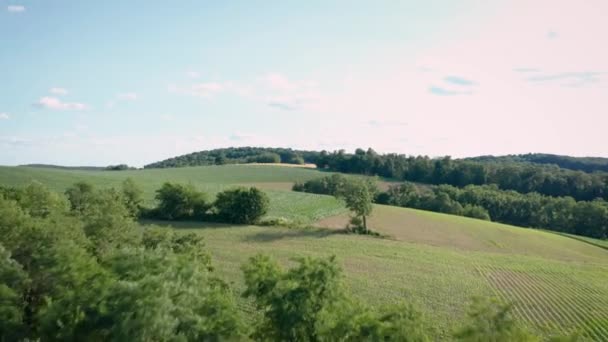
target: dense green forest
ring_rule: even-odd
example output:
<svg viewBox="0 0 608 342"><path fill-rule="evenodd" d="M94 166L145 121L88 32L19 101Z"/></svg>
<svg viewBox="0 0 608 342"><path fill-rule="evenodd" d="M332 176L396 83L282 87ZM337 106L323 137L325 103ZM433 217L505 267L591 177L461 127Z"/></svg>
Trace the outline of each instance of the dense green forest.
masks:
<svg viewBox="0 0 608 342"><path fill-rule="evenodd" d="M235 294L229 284L216 275L211 259L200 236L194 233L181 233L172 229L149 226L142 229L134 219L141 213L141 191L133 181L127 179L119 189L97 189L86 183L77 183L62 194L52 192L37 182L22 188L3 188L0 198L0 341L48 340L207 341L251 339L261 341L380 341L429 341L433 327L432 318L423 316L410 304L405 302L388 307L370 308L350 297L342 284L342 272L335 258L298 258L290 269L285 269L269 257L257 254L241 267L246 287L242 293ZM523 329L513 318L510 305L491 300L477 300L471 308L468 321L453 332L453 339L465 341L537 341L538 337ZM241 214L241 208L230 204L261 200L262 208L264 195L243 190L228 190L216 200L225 204L210 205L203 194L185 185L165 184L157 193L159 211L195 216L197 208L208 212L216 205L219 211L227 202L230 210ZM248 321L243 317L235 305L235 295L251 299L256 312Z"/></svg>
<svg viewBox="0 0 608 342"><path fill-rule="evenodd" d="M574 170L578 170L590 173L597 171L608 172L608 158L594 157L575 157L551 154L533 153L528 154L513 155L501 156L482 156L470 158L466 158L467 160L485 162L522 162L542 164L550 164L560 166L558 167Z"/></svg>
<svg viewBox="0 0 608 342"><path fill-rule="evenodd" d="M508 163L491 163L462 160L454 160L448 157L434 159L424 156L410 156L394 154L381 155L372 150L357 149L354 154L348 154L343 151L339 151L331 153L321 152L316 163L319 168L348 173L371 175L376 175L397 180L402 180L439 185L447 184L459 187L470 185L478 185L495 184L501 189L527 193L535 192L549 196L569 196L577 200L583 200L608 199L608 173L588 173L560 168L556 166L528 164L516 162Z"/></svg>
<svg viewBox="0 0 608 342"><path fill-rule="evenodd" d="M320 152L310 151L293 150L288 148L237 147L226 148L196 152L145 165L144 168L163 168L192 166L215 165L246 163L279 163L296 164L315 163L317 157Z"/></svg>

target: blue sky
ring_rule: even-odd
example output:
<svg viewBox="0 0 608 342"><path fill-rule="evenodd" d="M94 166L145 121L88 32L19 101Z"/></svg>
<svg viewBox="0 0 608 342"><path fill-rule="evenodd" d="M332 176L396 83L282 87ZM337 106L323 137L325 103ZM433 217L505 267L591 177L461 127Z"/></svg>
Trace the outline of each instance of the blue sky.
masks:
<svg viewBox="0 0 608 342"><path fill-rule="evenodd" d="M541 152L608 156L604 130L608 125L608 48L608 26L600 15L608 11L606 1L586 1L583 5L570 1L432 1L230 1L221 2L181 1L174 3L155 1L86 1L0 0L0 164L9 165L38 162L72 165L143 164L172 156L209 148L251 145L334 150L373 146L377 151L413 154L467 156L485 154Z"/></svg>

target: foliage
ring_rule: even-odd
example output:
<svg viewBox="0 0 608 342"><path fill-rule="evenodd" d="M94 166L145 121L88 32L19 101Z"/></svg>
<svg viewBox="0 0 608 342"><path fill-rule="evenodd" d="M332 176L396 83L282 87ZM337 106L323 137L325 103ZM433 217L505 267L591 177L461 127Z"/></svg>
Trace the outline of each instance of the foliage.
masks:
<svg viewBox="0 0 608 342"><path fill-rule="evenodd" d="M33 208L31 200L20 202L0 196L0 279L0 340L218 340L239 338L242 328L228 285L213 275L209 255L205 253L201 237L194 234L177 234L168 229L165 235L155 228L155 234L130 235L138 230L119 191L111 189L90 192L82 211L69 212L56 206L47 214L33 216L29 214ZM30 186L28 195L46 197L48 190Z"/></svg>
<svg viewBox="0 0 608 342"><path fill-rule="evenodd" d="M461 212L462 216L463 216L480 219L484 220L489 221L491 220L490 216L487 210L482 207L478 205L472 205L468 204L463 207Z"/></svg>
<svg viewBox="0 0 608 342"><path fill-rule="evenodd" d="M496 163L491 163L468 160L454 160L449 157L432 159L425 156L409 156L394 154L379 155L371 149L366 150L357 149L354 154L347 154L342 150L331 153L321 152L316 162L318 167L346 173L373 175L400 180L433 184L447 184L459 187L463 187L467 185L477 185L496 184L500 189L513 190L523 193L537 192L549 196L570 196L577 200L593 200L597 198L608 200L608 173L604 172L587 173L560 168L556 166L514 162Z"/></svg>
<svg viewBox="0 0 608 342"><path fill-rule="evenodd" d="M275 261L263 255L253 257L242 267L245 277L246 289L243 295L254 299L257 309L263 313L263 317L256 327L252 335L255 340L296 341L350 341L371 340L400 341L427 341L428 330L423 324L421 315L409 305L382 310L378 313L352 301L344 294L340 284L341 272L333 256L327 259L298 258L297 266L286 271L282 270Z"/></svg>
<svg viewBox="0 0 608 342"><path fill-rule="evenodd" d="M156 199L158 203L154 214L159 218L170 220L181 220L197 218L203 218L210 207L205 193L196 190L193 185L189 184L186 185L166 182L156 192Z"/></svg>
<svg viewBox="0 0 608 342"><path fill-rule="evenodd" d="M336 195L339 198L343 199L347 208L353 212L356 217L362 219L362 227L364 232L368 230L366 219L372 212L373 209L372 202L375 197L377 192L377 188L374 182L369 179L349 179L343 186Z"/></svg>
<svg viewBox="0 0 608 342"><path fill-rule="evenodd" d="M65 191L65 195L66 195L70 203L71 210L81 214L84 213L87 208L91 203L91 199L94 193L94 189L93 185L87 182L80 181L76 183Z"/></svg>
<svg viewBox="0 0 608 342"><path fill-rule="evenodd" d="M162 168L192 166L232 164L249 163L280 163L295 164L314 163L319 155L319 152L294 150L287 148L237 147L226 148L196 152L145 165L144 168Z"/></svg>
<svg viewBox="0 0 608 342"><path fill-rule="evenodd" d="M551 230L603 239L608 238L608 203L600 200L588 202L582 201L577 202L571 198L560 198L545 196L535 193L523 194L512 191L501 190L494 186L476 186L470 185L461 189L447 185L433 187L431 192L420 193L412 183L405 183L390 187L383 199L388 204L485 219L526 227L546 228Z"/></svg>
<svg viewBox="0 0 608 342"><path fill-rule="evenodd" d="M503 303L496 300L484 300L476 298L473 303L468 314L469 322L453 335L458 341L479 342L484 342L488 341L495 342L510 342L514 341L521 342L525 342L540 341L539 338L526 331L517 324L512 315L512 305Z"/></svg>
<svg viewBox="0 0 608 342"><path fill-rule="evenodd" d="M551 154L533 153L528 154L502 156L497 157L493 156L483 156L466 159L481 162L504 163L530 163L556 165L562 168L574 170L578 170L590 173L598 171L608 172L608 158L594 157L575 157Z"/></svg>
<svg viewBox="0 0 608 342"><path fill-rule="evenodd" d="M128 209L130 213L133 217L139 217L142 208L143 198L143 191L139 185L130 177L124 180L121 185L121 189L123 196L125 205Z"/></svg>
<svg viewBox="0 0 608 342"><path fill-rule="evenodd" d="M105 168L106 171L120 171L136 169L133 167L129 167L128 165L124 164L119 164L117 165L110 165Z"/></svg>
<svg viewBox="0 0 608 342"><path fill-rule="evenodd" d="M218 193L214 205L216 211L219 218L225 222L241 224L252 224L258 222L260 218L268 212L269 200L268 196L262 191L254 187L246 188L239 187Z"/></svg>
<svg viewBox="0 0 608 342"><path fill-rule="evenodd" d="M292 190L296 191L320 194L332 195L335 196L343 189L348 180L346 177L340 174L332 174L332 175L324 177L309 180L303 183L297 182L293 185Z"/></svg>
<svg viewBox="0 0 608 342"><path fill-rule="evenodd" d="M246 162L255 163L281 163L281 158L279 154L270 152L265 152L256 156L249 157Z"/></svg>

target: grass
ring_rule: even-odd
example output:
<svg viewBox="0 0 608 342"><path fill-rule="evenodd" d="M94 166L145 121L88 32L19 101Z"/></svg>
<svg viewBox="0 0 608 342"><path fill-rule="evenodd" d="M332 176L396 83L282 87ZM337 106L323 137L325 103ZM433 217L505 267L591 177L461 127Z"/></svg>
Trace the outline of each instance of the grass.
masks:
<svg viewBox="0 0 608 342"><path fill-rule="evenodd" d="M437 341L447 339L453 329L462 322L471 298L475 296L496 296L515 303L515 314L519 321L544 336L579 331L590 340L608 340L608 251L602 241L515 227L461 217L387 206L376 206L369 222L370 228L391 237L387 240L365 236L339 234L336 229L290 229L277 227L231 226L218 224L182 223L174 224L180 231L195 231L204 236L218 271L238 291L244 290L240 266L257 253L269 253L287 265L294 256L336 256L344 271L346 289L356 297L374 306L404 301L414 302L433 321ZM287 191L295 181L304 181L328 174L310 169L255 165L230 165L130 171L86 171L17 167L0 167L0 185L23 185L35 179L58 191L62 191L77 181L88 181L99 187L117 186L129 176L143 188L147 204L152 205L154 192L164 181L189 182L211 194L234 185L256 186L266 190L271 198L269 218L282 218L307 224L313 223L330 228L343 228L348 218L342 205L332 197ZM241 308L251 317L253 310L249 302L239 299Z"/></svg>
<svg viewBox="0 0 608 342"><path fill-rule="evenodd" d="M304 181L326 175L326 173L309 168L290 167L267 165L225 165L223 166L211 166L180 168L119 171L98 171L66 170L47 168L17 167L0 167L0 185L18 186L25 185L34 180L41 182L53 190L61 192L78 181L87 181L98 187L118 187L122 181L129 177L134 179L138 185L142 187L146 206L154 206L154 192L166 181L186 183L190 183L214 196L219 191L239 185L254 186L266 190L270 198L270 208L268 218L282 218L299 223L308 224L327 216L335 215L346 211L340 203L332 197L288 191L295 181Z"/></svg>
<svg viewBox="0 0 608 342"><path fill-rule="evenodd" d="M538 230L516 227L508 225L458 216L441 214L427 211L383 205L374 205L374 210L367 223L370 229L397 240L463 250L498 253L530 255L566 261L581 261L595 262L608 258L607 251L596 248L591 248L586 244L567 237ZM325 218L316 223L317 227L344 228L350 218L346 212L339 215ZM604 241L587 238L601 243Z"/></svg>
<svg viewBox="0 0 608 342"><path fill-rule="evenodd" d="M204 236L219 274L230 282L237 292L244 290L240 267L249 257L259 253L268 253L287 265L294 256L308 256L325 257L335 254L344 271L346 288L355 297L376 307L401 301L412 302L428 316L432 317L435 339L448 339L452 330L462 322L471 299L475 296L497 296L515 303L515 316L527 327L546 336L558 333L570 333L578 330L591 340L607 340L608 333L608 251L561 236L522 229L521 242L531 237L526 250L499 251L488 248L474 248L475 244L457 247L451 246L448 240L432 245L425 243L382 239L356 235L345 235L329 229L292 229L276 227L236 226L217 225L205 226L199 223L176 223L175 227L181 231L196 232ZM544 247L549 244L565 247L580 244L575 252L564 258L558 258ZM241 300L240 307L248 316L254 312L250 303ZM496 237L500 239L501 229L489 223L484 229L497 229ZM545 242L532 238L537 234L546 235L550 239ZM484 237L480 237L479 246L485 246ZM513 237L509 244L515 244L517 239ZM473 226L478 223L469 219Z"/></svg>

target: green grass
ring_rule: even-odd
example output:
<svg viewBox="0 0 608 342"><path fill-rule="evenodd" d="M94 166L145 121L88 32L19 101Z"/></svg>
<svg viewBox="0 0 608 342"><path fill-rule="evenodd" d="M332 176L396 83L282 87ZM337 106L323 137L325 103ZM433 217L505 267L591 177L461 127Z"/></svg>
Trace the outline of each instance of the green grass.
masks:
<svg viewBox="0 0 608 342"><path fill-rule="evenodd" d="M310 256L323 257L335 254L344 271L346 288L352 295L373 306L405 301L412 302L433 320L436 339L445 339L462 322L471 299L475 296L496 296L515 303L515 316L527 327L546 336L558 333L569 333L578 330L591 340L607 340L608 333L608 251L561 236L522 229L522 241L536 234L544 234L550 238L546 242L532 238L527 247L528 253L513 251L508 253L432 245L354 235L345 235L329 229L295 229L245 226L235 227L217 225L206 227L198 223L179 223L174 225L182 231L195 231L204 236L219 274L232 283L237 292L244 290L240 267L249 257L259 253L268 253L287 265L294 256ZM563 246L580 243L579 251L566 258L553 258L553 252L547 254L545 247L548 243ZM240 307L249 314L254 313L250 303L241 300ZM485 229L495 229L490 224Z"/></svg>
<svg viewBox="0 0 608 342"><path fill-rule="evenodd" d="M374 211L368 221L369 228L393 239L397 240L463 250L511 254L530 255L566 261L583 261L596 262L608 257L607 251L595 248L574 239L545 231L518 227L497 223L458 216L413 209L381 205L374 205ZM337 216L327 217L318 222L316 226L335 228L343 228L348 221L348 213L343 213ZM604 241L588 238L581 238L588 242L592 241L599 244Z"/></svg>
<svg viewBox="0 0 608 342"><path fill-rule="evenodd" d="M251 256L261 252L273 255L286 265L293 256L327 256L335 254L344 270L346 288L356 297L376 307L402 300L412 302L428 315L436 328L435 339L446 339L452 330L462 322L471 297L494 295L515 303L515 314L519 321L545 336L578 330L591 340L608 340L608 250L599 247L604 241L568 236L459 217L403 208L376 206L369 222L370 228L391 237L386 239L363 236L338 234L336 229L290 229L274 227L233 227L219 224L181 223L175 224L184 231L196 231L204 236L219 273L232 283L237 292L244 288L240 266ZM292 183L327 175L317 170L271 166L232 165L114 172L100 171L75 171L20 167L0 167L0 185L23 185L35 179L60 192L77 181L88 181L99 187L118 186L126 177L132 177L143 189L147 204L152 206L154 192L164 181L189 182L211 194L234 185L252 185L267 190L271 200L269 217L273 217L337 228L342 228L348 219L344 207L332 197L286 191ZM241 299L240 306L247 313L254 313L249 303Z"/></svg>
<svg viewBox="0 0 608 342"><path fill-rule="evenodd" d="M324 217L334 215L345 212L344 206L332 197L286 191L291 188L291 184L297 181L304 181L326 175L326 173L312 169L292 167L257 165L225 165L181 168L120 171L97 171L65 170L46 168L16 167L0 167L0 185L18 186L25 185L34 180L41 182L56 191L62 192L77 181L87 181L98 187L118 187L123 180L129 177L133 178L138 185L142 187L146 206L154 206L154 192L166 181L186 183L190 183L214 196L219 191L239 185L254 186L266 190L270 198L270 209L267 218L277 218L281 217L296 222L308 224Z"/></svg>

